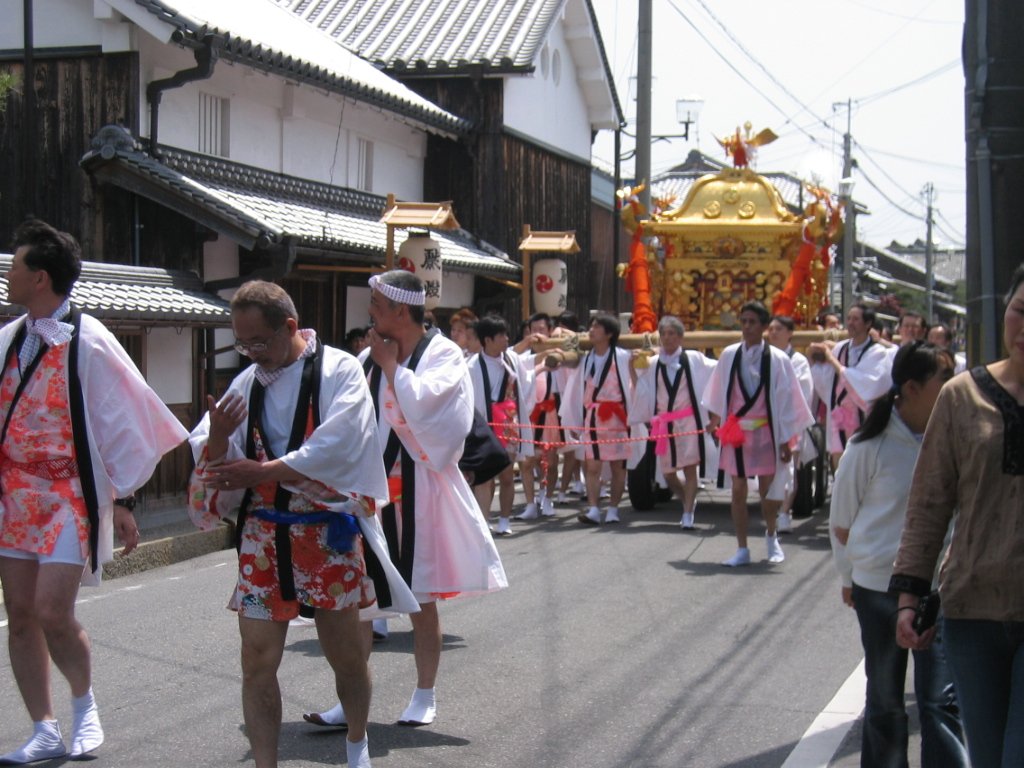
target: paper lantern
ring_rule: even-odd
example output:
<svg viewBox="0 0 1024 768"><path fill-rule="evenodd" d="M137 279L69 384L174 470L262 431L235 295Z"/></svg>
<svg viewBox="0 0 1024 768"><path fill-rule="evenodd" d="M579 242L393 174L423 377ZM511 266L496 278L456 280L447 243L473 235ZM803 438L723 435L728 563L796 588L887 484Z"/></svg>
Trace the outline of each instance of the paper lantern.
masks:
<svg viewBox="0 0 1024 768"><path fill-rule="evenodd" d="M404 241L398 250L397 267L414 273L422 280L426 294L425 309L431 310L438 306L441 299L442 285L442 261L439 243L431 237L429 232L424 230L410 230L408 238Z"/></svg>
<svg viewBox="0 0 1024 768"><path fill-rule="evenodd" d="M566 263L560 259L544 258L535 262L533 270L533 281L532 294L534 310L555 317L565 311L566 307L568 281Z"/></svg>

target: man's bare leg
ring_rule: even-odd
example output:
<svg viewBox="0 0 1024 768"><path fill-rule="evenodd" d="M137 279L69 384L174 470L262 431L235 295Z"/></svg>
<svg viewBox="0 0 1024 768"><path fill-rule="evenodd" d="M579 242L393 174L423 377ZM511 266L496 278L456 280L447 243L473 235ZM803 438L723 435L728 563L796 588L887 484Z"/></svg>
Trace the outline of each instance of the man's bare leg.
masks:
<svg viewBox="0 0 1024 768"><path fill-rule="evenodd" d="M609 464L611 473L610 496L609 502L611 507L618 507L621 501L625 488L627 475L626 464L625 460L609 461Z"/></svg>
<svg viewBox="0 0 1024 768"><path fill-rule="evenodd" d="M51 695L49 654L44 633L36 615L36 592L39 564L34 561L0 557L0 579L3 583L5 606L9 622L9 651L13 674L31 719L35 722L54 719Z"/></svg>
<svg viewBox="0 0 1024 768"><path fill-rule="evenodd" d="M440 660L443 636L436 602L420 604L420 612L409 614L413 627L414 637L414 654L417 671L417 688L434 688Z"/></svg>
<svg viewBox="0 0 1024 768"><path fill-rule="evenodd" d="M276 768L278 743L281 720L281 696L277 673L283 653L288 624L284 622L260 620L239 616L239 628L241 639L242 692L243 717L256 768ZM320 619L318 610L317 621L319 631Z"/></svg>
<svg viewBox="0 0 1024 768"><path fill-rule="evenodd" d="M493 479L486 482L473 486L472 489L474 496L486 520L490 516L493 501L495 485L495 481Z"/></svg>
<svg viewBox="0 0 1024 768"><path fill-rule="evenodd" d="M746 477L736 477L731 477L732 487L730 511L739 548L748 548L748 526L749 516L747 505L748 482Z"/></svg>
<svg viewBox="0 0 1024 768"><path fill-rule="evenodd" d="M603 462L598 459L588 458L584 460L584 467L585 483L588 502L591 507L597 507L599 503L601 482L601 474Z"/></svg>
<svg viewBox="0 0 1024 768"><path fill-rule="evenodd" d="M339 611L327 610L316 610L317 633L326 658L334 673L337 692L348 722L348 741L360 743L366 735L371 693L371 681L365 648L364 633L359 620L358 608L354 606Z"/></svg>
<svg viewBox="0 0 1024 768"><path fill-rule="evenodd" d="M413 726L432 724L436 716L436 699L434 690L440 659L442 644L442 635L436 602L420 603L420 611L409 615L413 625L414 641L414 653L417 669L417 688L399 720L399 724Z"/></svg>
<svg viewBox="0 0 1024 768"><path fill-rule="evenodd" d="M782 501L766 499L766 495L774 479L774 475L758 476L758 488L761 501L762 513L766 526L766 531L768 536L775 536L777 532L776 530L777 516Z"/></svg>

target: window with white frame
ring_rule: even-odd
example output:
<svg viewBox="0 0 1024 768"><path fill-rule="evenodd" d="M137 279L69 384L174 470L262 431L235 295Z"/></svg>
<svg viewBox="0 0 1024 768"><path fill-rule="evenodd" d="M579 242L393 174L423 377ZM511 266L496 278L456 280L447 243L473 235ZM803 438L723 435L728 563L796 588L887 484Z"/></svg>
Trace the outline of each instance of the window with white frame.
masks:
<svg viewBox="0 0 1024 768"><path fill-rule="evenodd" d="M199 92L198 149L200 153L223 157L229 157L230 121L230 99L224 98L207 93Z"/></svg>
<svg viewBox="0 0 1024 768"><path fill-rule="evenodd" d="M372 141L363 138L359 138L357 148L356 176L354 186L358 189L366 191L373 191L373 155L374 145Z"/></svg>

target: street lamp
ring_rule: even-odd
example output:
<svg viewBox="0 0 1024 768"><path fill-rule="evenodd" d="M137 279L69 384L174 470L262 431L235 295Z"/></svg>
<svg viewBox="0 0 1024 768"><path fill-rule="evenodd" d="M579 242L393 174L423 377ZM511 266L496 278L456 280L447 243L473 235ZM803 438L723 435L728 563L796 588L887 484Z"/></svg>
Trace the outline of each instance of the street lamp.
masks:
<svg viewBox="0 0 1024 768"><path fill-rule="evenodd" d="M676 118L677 122L684 126L684 132L681 137L689 141L689 126L696 123L704 102L703 98L698 95L690 95L676 101Z"/></svg>
<svg viewBox="0 0 1024 768"><path fill-rule="evenodd" d="M855 207L852 196L855 180L848 176L839 181L839 195L845 209L845 225L843 235L842 303L842 310L844 318L853 303L853 273L854 245L856 237L855 216Z"/></svg>

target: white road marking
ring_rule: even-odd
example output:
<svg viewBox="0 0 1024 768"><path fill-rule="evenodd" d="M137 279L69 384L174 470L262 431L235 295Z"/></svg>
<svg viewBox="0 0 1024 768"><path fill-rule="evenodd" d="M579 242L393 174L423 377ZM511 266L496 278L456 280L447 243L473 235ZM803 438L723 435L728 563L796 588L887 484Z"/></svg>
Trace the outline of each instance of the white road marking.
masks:
<svg viewBox="0 0 1024 768"><path fill-rule="evenodd" d="M862 660L825 708L810 725L784 763L781 768L827 768L839 747L864 708L866 679L864 669L864 661Z"/></svg>

